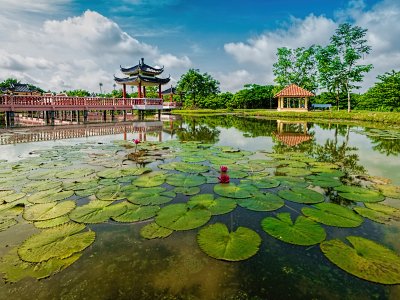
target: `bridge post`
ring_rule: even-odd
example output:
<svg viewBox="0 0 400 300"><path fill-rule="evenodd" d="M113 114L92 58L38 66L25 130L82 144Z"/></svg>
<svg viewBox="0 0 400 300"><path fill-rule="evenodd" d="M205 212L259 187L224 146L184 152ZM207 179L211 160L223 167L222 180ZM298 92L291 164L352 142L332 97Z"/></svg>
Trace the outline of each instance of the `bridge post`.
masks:
<svg viewBox="0 0 400 300"><path fill-rule="evenodd" d="M161 119L161 110L158 110L158 121L162 120Z"/></svg>
<svg viewBox="0 0 400 300"><path fill-rule="evenodd" d="M6 127L14 127L14 111L7 111L6 114Z"/></svg>
<svg viewBox="0 0 400 300"><path fill-rule="evenodd" d="M85 110L83 111L84 123L87 123L88 119L88 110Z"/></svg>
<svg viewBox="0 0 400 300"><path fill-rule="evenodd" d="M44 112L46 113L46 124L49 125L54 125L55 123L55 112L53 111L48 111Z"/></svg>
<svg viewBox="0 0 400 300"><path fill-rule="evenodd" d="M123 121L125 122L127 118L127 111L125 110L123 110Z"/></svg>
<svg viewBox="0 0 400 300"><path fill-rule="evenodd" d="M107 120L107 112L108 111L104 110L103 115L103 121L106 122Z"/></svg>
<svg viewBox="0 0 400 300"><path fill-rule="evenodd" d="M111 120L114 121L115 121L115 110L111 110Z"/></svg>

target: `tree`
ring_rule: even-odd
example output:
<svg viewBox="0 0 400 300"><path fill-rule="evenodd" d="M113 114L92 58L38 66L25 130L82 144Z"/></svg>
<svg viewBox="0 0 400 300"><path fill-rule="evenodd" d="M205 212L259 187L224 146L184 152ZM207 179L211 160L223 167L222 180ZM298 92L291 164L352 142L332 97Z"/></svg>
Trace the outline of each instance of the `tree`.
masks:
<svg viewBox="0 0 400 300"><path fill-rule="evenodd" d="M13 85L18 84L21 82L14 78L7 78L7 79L0 83L0 87L3 88L9 88Z"/></svg>
<svg viewBox="0 0 400 300"><path fill-rule="evenodd" d="M86 91L87 90L78 89L77 90L67 91L63 91L69 96L86 97L90 96L90 92Z"/></svg>
<svg viewBox="0 0 400 300"><path fill-rule="evenodd" d="M347 93L348 105L348 112L351 112L351 103L350 94L353 88L360 88L355 83L361 82L365 73L369 72L372 68L371 64L366 65L358 64L359 60L364 57L364 55L369 54L371 47L366 44L367 40L365 38L367 29L363 29L358 26L353 26L347 23L340 24L335 33L330 39L332 48L328 51L333 51L332 56L333 61L338 71L334 73L339 76L334 76L334 79L339 81ZM331 50L335 47L336 51ZM330 69L334 67L333 65Z"/></svg>
<svg viewBox="0 0 400 300"><path fill-rule="evenodd" d="M196 97L204 98L209 96L218 94L220 90L219 89L219 82L206 73L200 74L199 69L191 69L185 74L183 74L177 84L177 91L185 93L185 103L187 107L190 101L193 106L196 106Z"/></svg>
<svg viewBox="0 0 400 300"><path fill-rule="evenodd" d="M385 74L377 76L380 81L378 82L365 93L361 98L362 98L357 108L374 110L387 111L400 111L400 72L393 70L390 72L386 72Z"/></svg>
<svg viewBox="0 0 400 300"><path fill-rule="evenodd" d="M273 66L273 72L275 76L274 81L278 83L281 88L294 83L301 87L314 92L318 88L317 79L317 72L315 60L316 46L312 46L308 48L301 47L296 49L292 49L284 47L277 49L278 61Z"/></svg>

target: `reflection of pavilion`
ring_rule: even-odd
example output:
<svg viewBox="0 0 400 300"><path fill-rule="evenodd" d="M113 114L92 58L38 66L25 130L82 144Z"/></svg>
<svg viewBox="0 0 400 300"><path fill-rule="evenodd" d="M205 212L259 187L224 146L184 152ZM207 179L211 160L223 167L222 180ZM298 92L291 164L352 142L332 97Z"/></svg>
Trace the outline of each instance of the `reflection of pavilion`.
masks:
<svg viewBox="0 0 400 300"><path fill-rule="evenodd" d="M27 128L8 130L0 130L0 145L11 144L33 142L56 140L64 139L88 137L93 136L102 136L120 134L122 134L125 141L128 133L137 133L139 140L146 141L148 133L156 134L158 138L158 141L162 141L162 135L163 123L160 121L145 122L108 123L66 126L48 126Z"/></svg>
<svg viewBox="0 0 400 300"><path fill-rule="evenodd" d="M308 133L307 122L303 121L285 121L277 120L277 132L274 133L274 136L281 142L285 144L290 147L296 146L304 142L311 140L312 136Z"/></svg>

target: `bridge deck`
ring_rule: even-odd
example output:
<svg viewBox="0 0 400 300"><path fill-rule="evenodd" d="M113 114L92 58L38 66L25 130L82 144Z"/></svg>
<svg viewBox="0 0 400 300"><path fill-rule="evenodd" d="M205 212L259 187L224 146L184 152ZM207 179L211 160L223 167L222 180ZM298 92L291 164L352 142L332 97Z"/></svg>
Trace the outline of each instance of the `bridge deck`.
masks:
<svg viewBox="0 0 400 300"><path fill-rule="evenodd" d="M2 95L0 98L0 111L13 111L17 112L28 111L54 111L77 110L160 110L164 109L164 105L163 99L157 98L111 98L89 97L76 97L54 96L22 96ZM165 108L176 108L178 104L174 103L166 102Z"/></svg>

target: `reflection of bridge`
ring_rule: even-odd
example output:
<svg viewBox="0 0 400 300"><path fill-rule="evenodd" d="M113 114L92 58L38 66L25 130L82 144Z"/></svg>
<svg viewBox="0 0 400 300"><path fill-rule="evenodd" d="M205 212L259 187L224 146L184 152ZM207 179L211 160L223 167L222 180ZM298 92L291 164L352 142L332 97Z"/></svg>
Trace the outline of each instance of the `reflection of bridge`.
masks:
<svg viewBox="0 0 400 300"><path fill-rule="evenodd" d="M14 112L31 112L36 111L45 112L46 123L53 125L56 117L56 112L65 111L76 111L79 120L79 112L83 112L83 116L84 122L87 122L88 110L95 110L110 111L113 117L115 111L123 111L125 117L128 110L137 110L144 116L143 112L146 110L158 110L159 114L162 109L173 109L179 107L178 103L169 102L165 102L160 98L111 98L89 97L46 96L34 96L26 95L22 96L2 95L0 98L0 111L6 112L6 124L13 126L14 122Z"/></svg>
<svg viewBox="0 0 400 300"><path fill-rule="evenodd" d="M163 123L159 121L155 121L151 122L141 122L94 124L67 126L54 126L36 127L13 130L0 129L0 145L32 142L56 140L63 139L78 138L94 136L101 136L119 134L124 134L124 139L127 140L127 133L138 133L139 139L145 141L147 137L146 133L158 133L158 140L161 141L162 137L162 133Z"/></svg>

